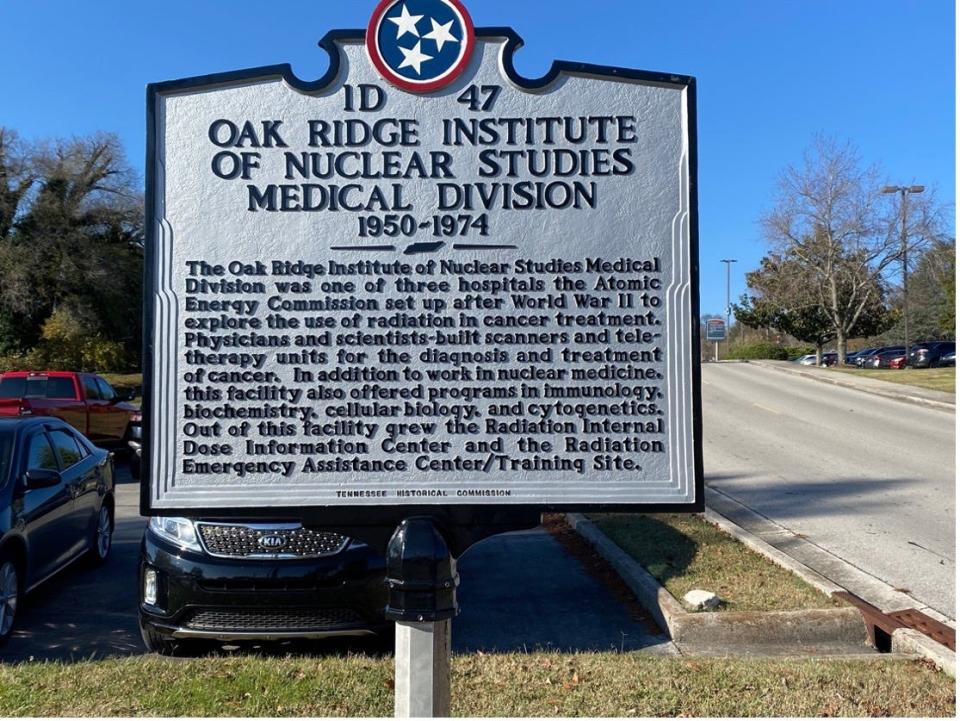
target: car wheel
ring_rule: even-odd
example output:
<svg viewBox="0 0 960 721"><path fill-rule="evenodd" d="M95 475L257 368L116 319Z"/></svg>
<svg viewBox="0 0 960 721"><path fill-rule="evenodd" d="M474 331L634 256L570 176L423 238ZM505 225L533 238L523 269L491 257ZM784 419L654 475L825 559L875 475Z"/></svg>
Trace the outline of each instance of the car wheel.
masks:
<svg viewBox="0 0 960 721"><path fill-rule="evenodd" d="M114 519L112 507L108 502L104 501L97 515L95 525L90 543L89 555L95 566L107 562L112 546L112 540L114 529Z"/></svg>
<svg viewBox="0 0 960 721"><path fill-rule="evenodd" d="M171 639L156 631L153 627L141 620L139 626L142 640L149 652L156 653L163 656L190 657L199 657L208 655L216 650L216 645L212 642L200 640L187 641Z"/></svg>
<svg viewBox="0 0 960 721"><path fill-rule="evenodd" d="M20 569L14 557L4 552L0 557L0 647L6 644L12 634L16 620L20 597L22 596L22 578Z"/></svg>
<svg viewBox="0 0 960 721"><path fill-rule="evenodd" d="M145 646L149 652L155 653L166 656L174 656L178 648L178 643L158 633L150 626L141 621L139 625L142 639Z"/></svg>

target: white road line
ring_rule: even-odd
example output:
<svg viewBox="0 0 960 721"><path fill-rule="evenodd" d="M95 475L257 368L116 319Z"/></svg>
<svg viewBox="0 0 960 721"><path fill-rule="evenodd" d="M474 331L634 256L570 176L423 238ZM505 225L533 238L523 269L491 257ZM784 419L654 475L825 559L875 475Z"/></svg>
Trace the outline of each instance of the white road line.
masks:
<svg viewBox="0 0 960 721"><path fill-rule="evenodd" d="M781 412L762 405L761 404L753 403L754 408L755 407L776 415L781 415Z"/></svg>

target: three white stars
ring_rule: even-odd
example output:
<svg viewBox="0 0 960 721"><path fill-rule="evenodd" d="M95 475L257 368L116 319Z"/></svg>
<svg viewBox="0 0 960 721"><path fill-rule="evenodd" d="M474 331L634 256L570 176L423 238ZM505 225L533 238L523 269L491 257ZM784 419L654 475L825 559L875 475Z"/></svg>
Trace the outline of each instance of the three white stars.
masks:
<svg viewBox="0 0 960 721"><path fill-rule="evenodd" d="M396 24L398 29L397 40L402 39L408 32L417 38L421 38L417 25L424 15L412 15L404 3L401 7L401 15L387 19ZM444 46L448 42L458 43L460 42L451 32L454 20L442 25L431 17L432 31L421 37L425 40L433 40L436 44L438 52L442 51ZM415 46L410 49L398 46L405 59L398 67L399 70L410 66L419 75L422 69L422 64L435 58L424 53L422 49L422 40L418 40Z"/></svg>

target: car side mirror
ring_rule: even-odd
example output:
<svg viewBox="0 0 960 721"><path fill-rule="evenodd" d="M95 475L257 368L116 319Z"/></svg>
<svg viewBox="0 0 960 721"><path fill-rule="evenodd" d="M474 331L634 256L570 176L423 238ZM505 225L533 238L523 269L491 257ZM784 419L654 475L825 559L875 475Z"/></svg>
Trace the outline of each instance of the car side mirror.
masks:
<svg viewBox="0 0 960 721"><path fill-rule="evenodd" d="M24 476L26 488L30 490L54 487L62 482L61 474L57 471L45 469L29 469Z"/></svg>

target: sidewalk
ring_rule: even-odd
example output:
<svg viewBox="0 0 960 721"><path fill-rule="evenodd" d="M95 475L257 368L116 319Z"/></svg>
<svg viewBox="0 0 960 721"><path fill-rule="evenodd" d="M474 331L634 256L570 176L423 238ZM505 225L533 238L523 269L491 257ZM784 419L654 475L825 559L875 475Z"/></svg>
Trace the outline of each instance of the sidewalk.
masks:
<svg viewBox="0 0 960 721"><path fill-rule="evenodd" d="M901 385L871 378L833 371L813 366L803 366L786 361L760 360L749 360L748 363L811 379L900 401L913 403L945 411L956 412L956 398L953 394L906 385Z"/></svg>

